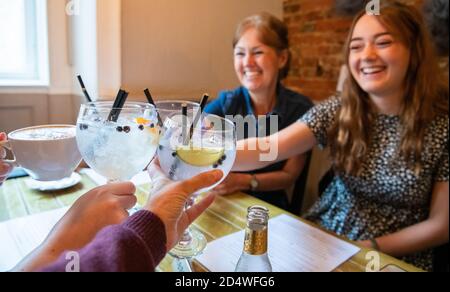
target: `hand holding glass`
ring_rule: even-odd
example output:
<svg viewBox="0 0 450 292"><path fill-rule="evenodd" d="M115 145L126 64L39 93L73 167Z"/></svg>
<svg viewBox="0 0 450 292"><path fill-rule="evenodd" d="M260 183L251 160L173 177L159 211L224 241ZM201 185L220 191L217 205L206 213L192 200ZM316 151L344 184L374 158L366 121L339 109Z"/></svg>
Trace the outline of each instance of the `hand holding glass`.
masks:
<svg viewBox="0 0 450 292"><path fill-rule="evenodd" d="M165 119L163 133L159 143L158 155L161 167L165 174L173 180L178 181L189 179L198 174L215 169L220 169L224 174L222 180L214 185L200 191L196 194L199 194L210 190L219 184L229 173L234 163L236 152L236 136L234 123L229 120L213 115L202 114L200 120L196 126L191 128L192 122L193 121L177 112ZM200 232L193 230L187 230L182 239L178 244L169 254L179 258L188 258L193 257L200 253L205 247L207 242L205 238ZM196 195L194 195L187 207L191 206Z"/></svg>

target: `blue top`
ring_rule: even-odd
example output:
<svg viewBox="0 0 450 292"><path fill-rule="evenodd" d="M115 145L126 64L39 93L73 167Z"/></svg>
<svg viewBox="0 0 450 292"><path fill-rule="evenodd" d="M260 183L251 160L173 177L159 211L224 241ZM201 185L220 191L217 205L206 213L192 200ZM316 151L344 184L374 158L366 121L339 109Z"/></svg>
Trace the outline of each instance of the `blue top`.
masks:
<svg viewBox="0 0 450 292"><path fill-rule="evenodd" d="M249 92L246 88L240 87L231 91L224 91L219 93L219 97L206 106L205 112L223 117L230 116L234 117L240 115L248 121L252 121L256 127L256 132L259 133L259 137L267 136L283 129L294 123L306 113L313 105L309 98L286 88L280 84L277 89L277 102L272 112L259 119L255 117L253 108ZM270 192L261 192L249 193L252 195L282 208L286 209L288 204L287 197L285 190ZM247 172L253 174L260 173L264 173L282 170L284 168L286 161L273 164L263 169ZM237 133L238 140L254 137L256 133L248 130L248 125L246 122L243 133ZM270 116L274 116L278 122L278 129L270 129Z"/></svg>

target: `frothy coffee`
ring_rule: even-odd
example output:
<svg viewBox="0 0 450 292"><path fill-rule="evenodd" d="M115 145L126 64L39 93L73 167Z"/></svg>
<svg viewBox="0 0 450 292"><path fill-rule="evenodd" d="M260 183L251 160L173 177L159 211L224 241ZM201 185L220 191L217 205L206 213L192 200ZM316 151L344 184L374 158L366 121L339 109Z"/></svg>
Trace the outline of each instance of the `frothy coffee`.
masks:
<svg viewBox="0 0 450 292"><path fill-rule="evenodd" d="M44 125L16 130L8 135L8 141L15 158L14 163L21 166L33 179L41 181L55 181L70 177L73 172L81 161L81 156L78 149L76 141L76 127L72 125Z"/></svg>
<svg viewBox="0 0 450 292"><path fill-rule="evenodd" d="M19 140L33 140L37 141L37 140L41 141L50 140L59 140L64 139L71 138L76 136L76 131L75 127L39 127L37 128L31 128L16 132L11 135L11 138Z"/></svg>

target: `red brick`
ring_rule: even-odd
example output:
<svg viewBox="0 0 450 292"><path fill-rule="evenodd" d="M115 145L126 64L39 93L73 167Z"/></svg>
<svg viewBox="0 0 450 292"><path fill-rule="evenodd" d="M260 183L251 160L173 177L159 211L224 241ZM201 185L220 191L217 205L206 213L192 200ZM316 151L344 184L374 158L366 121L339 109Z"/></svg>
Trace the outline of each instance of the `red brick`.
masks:
<svg viewBox="0 0 450 292"><path fill-rule="evenodd" d="M301 9L299 9L303 12L307 11L322 10L327 10L331 9L334 5L334 0L302 0L301 2L300 0Z"/></svg>
<svg viewBox="0 0 450 292"><path fill-rule="evenodd" d="M331 18L333 19L329 19L321 20L316 22L315 27L317 31L330 31L339 32L348 31L351 25L351 21L347 19L337 18Z"/></svg>
<svg viewBox="0 0 450 292"><path fill-rule="evenodd" d="M297 13L300 9L300 5L298 4L293 4L289 5L285 5L284 8L284 13L288 14L291 13Z"/></svg>

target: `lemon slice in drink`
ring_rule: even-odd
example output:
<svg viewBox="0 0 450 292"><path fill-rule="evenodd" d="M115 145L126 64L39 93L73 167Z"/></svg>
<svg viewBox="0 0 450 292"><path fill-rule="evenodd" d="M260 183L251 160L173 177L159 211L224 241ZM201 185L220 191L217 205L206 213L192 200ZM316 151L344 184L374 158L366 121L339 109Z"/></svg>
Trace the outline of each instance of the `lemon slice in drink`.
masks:
<svg viewBox="0 0 450 292"><path fill-rule="evenodd" d="M141 117L139 117L135 119L135 123L137 123L139 125L149 125L151 121Z"/></svg>
<svg viewBox="0 0 450 292"><path fill-rule="evenodd" d="M219 147L205 147L183 146L178 147L176 152L178 157L184 162L191 165L201 167L211 166L218 162L222 158L224 154L224 149Z"/></svg>

